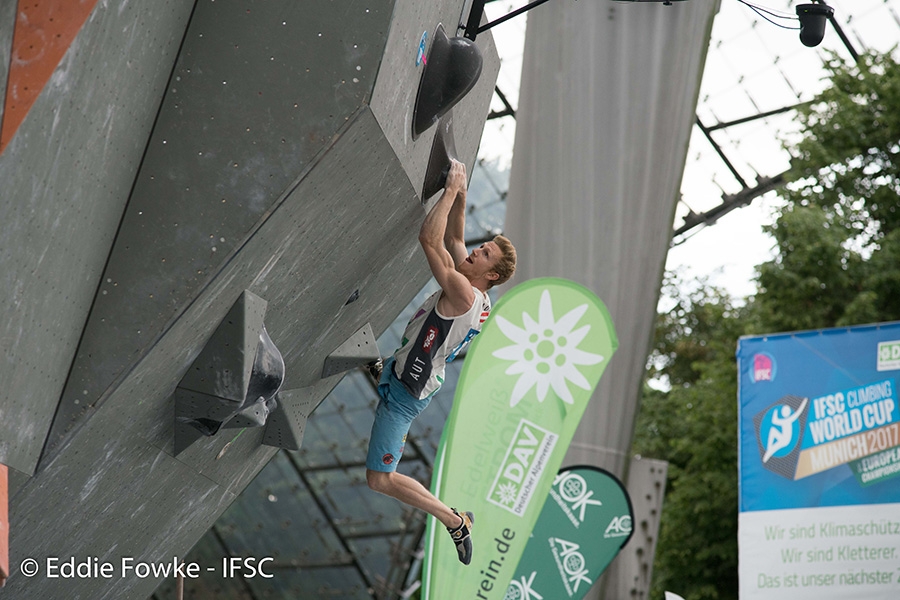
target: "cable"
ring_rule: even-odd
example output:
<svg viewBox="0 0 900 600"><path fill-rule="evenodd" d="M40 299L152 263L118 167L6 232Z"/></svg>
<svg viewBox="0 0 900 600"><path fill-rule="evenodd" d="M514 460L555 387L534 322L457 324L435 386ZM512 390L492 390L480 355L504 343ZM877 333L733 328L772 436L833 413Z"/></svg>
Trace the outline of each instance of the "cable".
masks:
<svg viewBox="0 0 900 600"><path fill-rule="evenodd" d="M736 0L739 2L747 6L761 17L770 23L778 27L790 30L799 30L801 27L789 27L781 24L769 18L766 14L771 15L776 18L790 20L800 20L796 17L792 17L778 14L765 8L751 4L744 0Z"/></svg>
<svg viewBox="0 0 900 600"><path fill-rule="evenodd" d="M754 9L757 9L762 11L777 18L795 20L799 18L790 13L776 12L772 9L756 5L750 3L745 0L737 0L740 2Z"/></svg>

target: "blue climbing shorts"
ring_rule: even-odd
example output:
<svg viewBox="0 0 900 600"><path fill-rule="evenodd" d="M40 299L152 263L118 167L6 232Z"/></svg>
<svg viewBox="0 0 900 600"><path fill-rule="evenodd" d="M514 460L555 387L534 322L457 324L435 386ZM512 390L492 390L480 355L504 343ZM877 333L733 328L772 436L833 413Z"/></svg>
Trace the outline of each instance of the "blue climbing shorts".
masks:
<svg viewBox="0 0 900 600"><path fill-rule="evenodd" d="M380 400L376 409L374 422L370 438L366 464L367 469L382 472L394 472L404 450L408 432L412 422L430 403L431 397L419 399L411 395L403 384L393 373L394 360L392 356L385 364L378 387Z"/></svg>

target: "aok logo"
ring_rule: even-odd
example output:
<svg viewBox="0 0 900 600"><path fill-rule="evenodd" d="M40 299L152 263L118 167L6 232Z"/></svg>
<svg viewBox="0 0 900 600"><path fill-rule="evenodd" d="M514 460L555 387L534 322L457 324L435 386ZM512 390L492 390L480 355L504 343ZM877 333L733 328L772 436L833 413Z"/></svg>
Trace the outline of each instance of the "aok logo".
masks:
<svg viewBox="0 0 900 600"><path fill-rule="evenodd" d="M604 534L604 538L623 537L627 536L631 534L633 525L631 516L627 514L616 517L613 518L607 527Z"/></svg>
<svg viewBox="0 0 900 600"><path fill-rule="evenodd" d="M487 500L492 503L520 516L524 513L528 506L539 481L542 476L559 436L526 420L522 419L511 441L503 461L488 494Z"/></svg>
<svg viewBox="0 0 900 600"><path fill-rule="evenodd" d="M567 591L570 597L578 591L579 586L583 581L589 588L593 582L588 577L588 571L586 567L586 562L578 544L558 538L550 538L551 549Z"/></svg>
<svg viewBox="0 0 900 600"><path fill-rule="evenodd" d="M503 600L544 600L542 595L533 588L536 575L536 571L533 571L527 579L524 575L519 579L515 579L511 581Z"/></svg>
<svg viewBox="0 0 900 600"><path fill-rule="evenodd" d="M423 351L429 352L436 339L438 334L438 329L434 326L430 326L425 335L422 347Z"/></svg>
<svg viewBox="0 0 900 600"><path fill-rule="evenodd" d="M558 474L551 489L552 495L562 509L576 527L584 522L586 510L589 505L602 506L602 501L593 499L594 492L589 490L583 476L570 471L565 471Z"/></svg>

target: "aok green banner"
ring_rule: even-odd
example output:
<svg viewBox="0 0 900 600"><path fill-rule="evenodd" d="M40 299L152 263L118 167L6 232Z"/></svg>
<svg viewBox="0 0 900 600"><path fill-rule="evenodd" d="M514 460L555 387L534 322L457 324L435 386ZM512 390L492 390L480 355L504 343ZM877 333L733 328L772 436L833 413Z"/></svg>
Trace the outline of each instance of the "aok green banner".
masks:
<svg viewBox="0 0 900 600"><path fill-rule="evenodd" d="M591 291L569 280L545 277L520 284L502 296L467 355L437 455L431 490L446 504L475 514L472 563L466 567L457 560L456 549L440 524L430 518L426 538L426 558L423 570L423 599L438 600L449 598L492 600L503 599L582 414L602 374L619 343L606 307Z"/></svg>
<svg viewBox="0 0 900 600"><path fill-rule="evenodd" d="M633 510L626 490L614 475L597 467L589 466L577 466L561 469L555 480L507 591L506 600L581 600L630 538L633 530Z"/></svg>

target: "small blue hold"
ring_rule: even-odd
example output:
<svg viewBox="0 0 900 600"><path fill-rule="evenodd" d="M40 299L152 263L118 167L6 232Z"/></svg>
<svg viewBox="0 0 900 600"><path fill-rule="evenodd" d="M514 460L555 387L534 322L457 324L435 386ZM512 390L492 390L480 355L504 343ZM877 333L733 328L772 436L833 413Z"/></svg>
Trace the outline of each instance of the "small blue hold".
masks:
<svg viewBox="0 0 900 600"><path fill-rule="evenodd" d="M416 65L417 67L426 62L425 53L427 38L427 30L422 35L418 49L416 61Z"/></svg>

